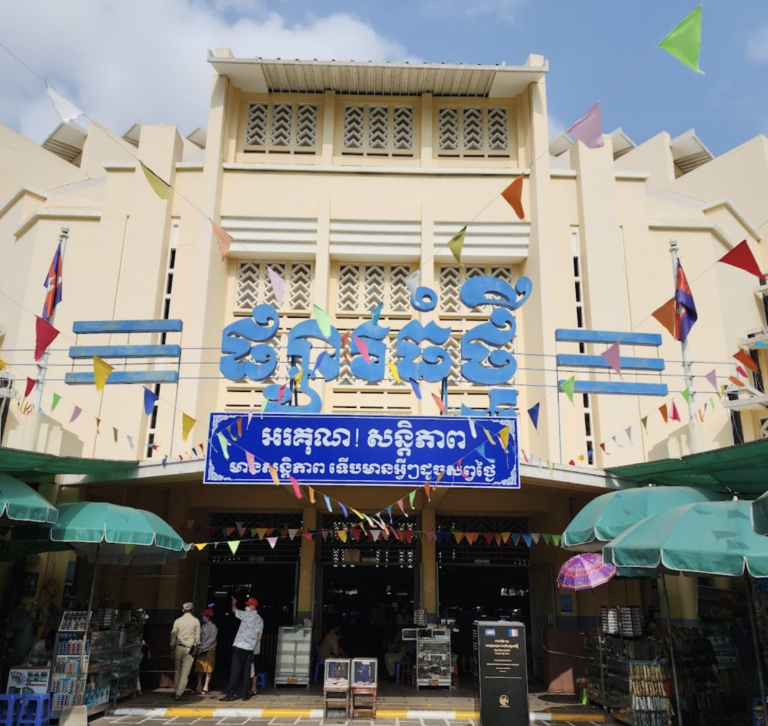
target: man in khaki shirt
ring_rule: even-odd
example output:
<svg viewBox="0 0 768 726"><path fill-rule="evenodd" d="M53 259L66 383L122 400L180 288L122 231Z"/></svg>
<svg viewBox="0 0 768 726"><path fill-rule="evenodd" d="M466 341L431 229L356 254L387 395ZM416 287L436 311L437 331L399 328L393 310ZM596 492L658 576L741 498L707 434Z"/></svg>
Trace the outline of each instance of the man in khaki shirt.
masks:
<svg viewBox="0 0 768 726"><path fill-rule="evenodd" d="M189 653L194 646L199 646L201 633L199 620L192 613L194 603L188 602L182 606L183 615L175 620L171 631L170 646L175 666L174 692L176 701L182 700L185 692L190 671L195 658Z"/></svg>

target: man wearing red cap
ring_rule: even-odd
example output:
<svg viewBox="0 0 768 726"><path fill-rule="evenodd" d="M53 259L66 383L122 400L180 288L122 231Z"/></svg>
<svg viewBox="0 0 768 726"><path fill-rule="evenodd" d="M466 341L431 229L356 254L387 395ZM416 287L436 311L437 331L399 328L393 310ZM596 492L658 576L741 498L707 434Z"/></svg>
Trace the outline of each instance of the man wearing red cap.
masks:
<svg viewBox="0 0 768 726"><path fill-rule="evenodd" d="M240 687L243 701L248 701L251 697L249 693L250 679L250 671L256 644L263 631L263 620L256 611L258 600L252 597L246 601L244 611L237 609L237 599L232 597L232 612L241 622L233 644L232 665L229 683L226 694L220 701L235 701L237 691Z"/></svg>

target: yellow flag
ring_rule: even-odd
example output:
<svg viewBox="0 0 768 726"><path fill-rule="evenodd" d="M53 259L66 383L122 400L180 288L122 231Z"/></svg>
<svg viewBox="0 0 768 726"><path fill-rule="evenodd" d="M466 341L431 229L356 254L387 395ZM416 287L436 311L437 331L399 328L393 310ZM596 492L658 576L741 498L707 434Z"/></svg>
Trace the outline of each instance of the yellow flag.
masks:
<svg viewBox="0 0 768 726"><path fill-rule="evenodd" d="M509 426L505 426L499 433L499 437L505 452L507 451L509 439Z"/></svg>
<svg viewBox="0 0 768 726"><path fill-rule="evenodd" d="M361 520L365 518L363 514L353 508L350 507L351 511L358 516Z"/></svg>
<svg viewBox="0 0 768 726"><path fill-rule="evenodd" d="M295 374L294 378L295 382L300 383L301 383L301 379L303 371L301 370L300 370Z"/></svg>
<svg viewBox="0 0 768 726"><path fill-rule="evenodd" d="M466 231L466 225L448 242L448 246L451 251L458 262L461 263L461 257Z"/></svg>
<svg viewBox="0 0 768 726"><path fill-rule="evenodd" d="M347 539L347 531L343 530L337 530L337 534L339 538L342 542L346 543Z"/></svg>
<svg viewBox="0 0 768 726"><path fill-rule="evenodd" d="M388 366L391 373L394 379L398 383L402 383L402 379L400 378L396 364L392 362L388 362Z"/></svg>
<svg viewBox="0 0 768 726"><path fill-rule="evenodd" d="M280 486L280 482L279 480L277 471L275 467L270 465L269 468L269 472L272 478L275 485Z"/></svg>
<svg viewBox="0 0 768 726"><path fill-rule="evenodd" d="M140 162L141 167L150 185L160 199L167 200L170 198L170 185L164 181L147 167L143 162Z"/></svg>
<svg viewBox="0 0 768 726"><path fill-rule="evenodd" d="M483 428L484 431L487 438L489 442L493 445L496 443L488 429Z"/></svg>
<svg viewBox="0 0 768 726"><path fill-rule="evenodd" d="M206 547L208 543L195 543L195 547L199 550L201 551Z"/></svg>
<svg viewBox="0 0 768 726"><path fill-rule="evenodd" d="M106 383L109 375L114 369L113 367L97 356L93 356L94 378L95 384L98 391L101 391Z"/></svg>
<svg viewBox="0 0 768 726"><path fill-rule="evenodd" d="M183 440L186 442L197 420L183 412L182 425L182 430Z"/></svg>
<svg viewBox="0 0 768 726"><path fill-rule="evenodd" d="M7 363L6 363L2 360L0 360L0 371L7 367Z"/></svg>
<svg viewBox="0 0 768 726"><path fill-rule="evenodd" d="M310 502L314 504L315 502L315 493L313 488L312 487L308 487Z"/></svg>

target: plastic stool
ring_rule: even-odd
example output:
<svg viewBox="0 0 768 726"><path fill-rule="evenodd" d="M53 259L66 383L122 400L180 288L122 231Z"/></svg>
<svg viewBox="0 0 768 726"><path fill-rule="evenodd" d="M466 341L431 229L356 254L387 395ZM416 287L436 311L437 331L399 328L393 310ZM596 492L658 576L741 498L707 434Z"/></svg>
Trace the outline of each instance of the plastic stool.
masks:
<svg viewBox="0 0 768 726"><path fill-rule="evenodd" d="M17 726L49 726L50 716L50 694L33 694L24 696L22 700L17 720L16 722ZM28 715L31 709L33 714Z"/></svg>
<svg viewBox="0 0 768 726"><path fill-rule="evenodd" d="M17 715L21 698L20 694L0 694L0 726L15 726Z"/></svg>
<svg viewBox="0 0 768 726"><path fill-rule="evenodd" d="M258 688L266 688L268 684L268 674L264 672L256 674L256 684Z"/></svg>

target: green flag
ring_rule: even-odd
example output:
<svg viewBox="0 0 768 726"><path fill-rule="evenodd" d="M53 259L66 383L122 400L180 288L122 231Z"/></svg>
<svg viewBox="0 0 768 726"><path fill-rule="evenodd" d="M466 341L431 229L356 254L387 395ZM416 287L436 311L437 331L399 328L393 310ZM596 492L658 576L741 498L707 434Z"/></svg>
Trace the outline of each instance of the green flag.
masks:
<svg viewBox="0 0 768 726"><path fill-rule="evenodd" d="M266 399L264 399L261 404L260 411L263 414L268 404L268 400Z"/></svg>
<svg viewBox="0 0 768 726"><path fill-rule="evenodd" d="M126 554L130 554L135 548L137 544L125 544L125 552Z"/></svg>
<svg viewBox="0 0 768 726"><path fill-rule="evenodd" d="M416 493L416 489L410 493L409 498L410 504L412 509L415 509L414 505L414 501Z"/></svg>
<svg viewBox="0 0 768 726"><path fill-rule="evenodd" d="M647 421L648 417L646 416L641 419L641 422L647 434Z"/></svg>
<svg viewBox="0 0 768 726"><path fill-rule="evenodd" d="M574 391L575 383L575 375L567 380L560 383L560 390L566 393L572 404L573 402Z"/></svg>
<svg viewBox="0 0 768 726"><path fill-rule="evenodd" d="M227 461L229 458L228 447L230 442L227 440L221 432L216 434L222 450L222 454Z"/></svg>
<svg viewBox="0 0 768 726"><path fill-rule="evenodd" d="M689 389L686 389L681 392L681 396L685 399L686 403L690 403L690 394L691 396Z"/></svg>
<svg viewBox="0 0 768 726"><path fill-rule="evenodd" d="M461 257L466 231L466 225L448 242L448 246L458 262L461 263Z"/></svg>
<svg viewBox="0 0 768 726"><path fill-rule="evenodd" d="M657 46L664 49L681 62L696 72L704 74L699 67L699 62L701 39L702 15L702 8L700 4L664 38Z"/></svg>
<svg viewBox="0 0 768 726"><path fill-rule="evenodd" d="M53 393L53 398L52 402L51 411L54 411L59 402L61 398L60 394Z"/></svg>
<svg viewBox="0 0 768 726"><path fill-rule="evenodd" d="M315 318L322 333L325 337L329 337L331 333L330 315L317 305L313 305Z"/></svg>
<svg viewBox="0 0 768 726"><path fill-rule="evenodd" d="M551 535L549 534L544 533L543 535L542 533L542 537L545 543L545 544L549 545L551 541Z"/></svg>
<svg viewBox="0 0 768 726"><path fill-rule="evenodd" d="M560 546L561 535L554 534L552 535L552 539L553 543L557 546Z"/></svg>

